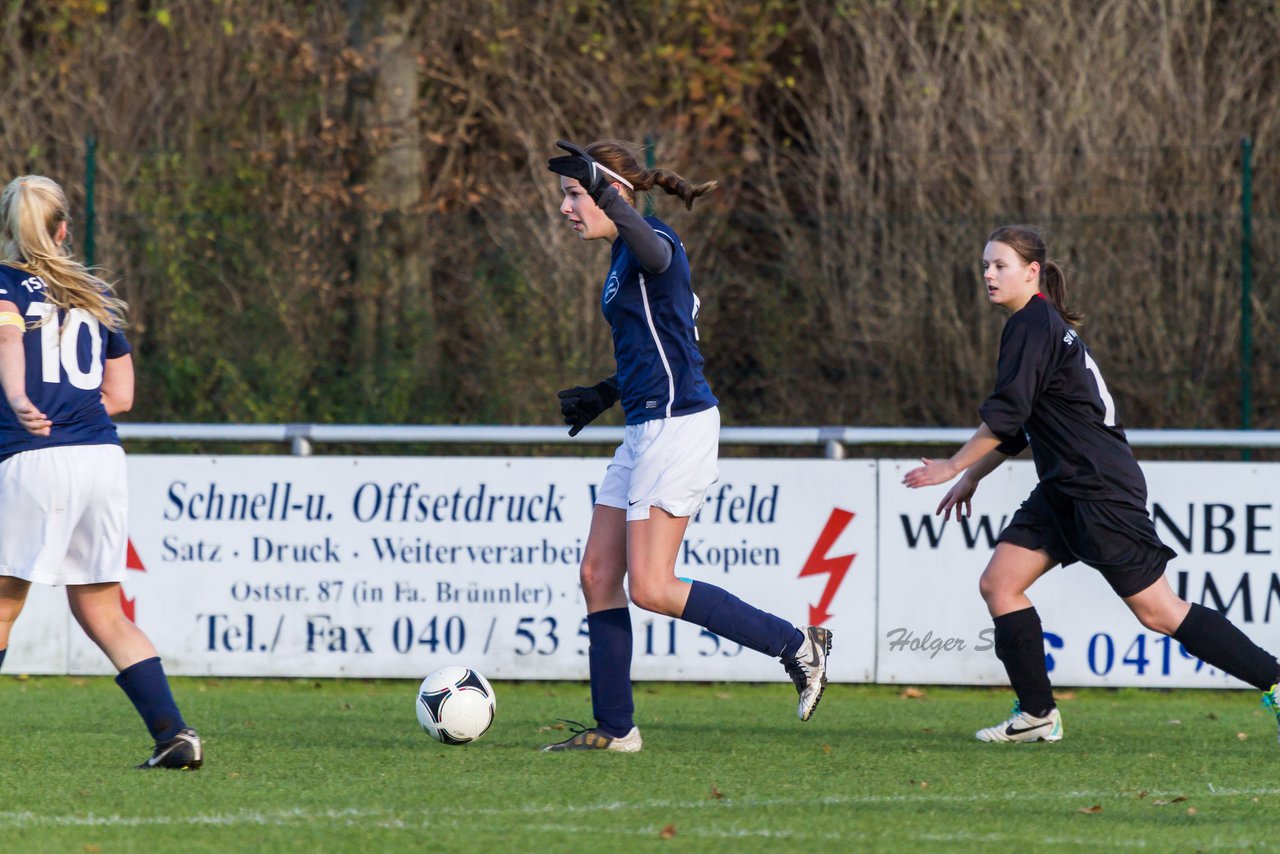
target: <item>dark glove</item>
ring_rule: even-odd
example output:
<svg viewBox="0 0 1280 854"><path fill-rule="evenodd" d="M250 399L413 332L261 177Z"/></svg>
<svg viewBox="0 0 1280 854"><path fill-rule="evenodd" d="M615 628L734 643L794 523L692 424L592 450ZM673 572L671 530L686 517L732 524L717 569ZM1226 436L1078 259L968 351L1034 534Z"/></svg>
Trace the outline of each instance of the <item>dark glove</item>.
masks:
<svg viewBox="0 0 1280 854"><path fill-rule="evenodd" d="M576 387L558 392L562 414L566 424L570 426L569 436L574 437L588 424L613 405L619 397L618 389L607 379L591 387Z"/></svg>
<svg viewBox="0 0 1280 854"><path fill-rule="evenodd" d="M548 159L548 169L553 172L577 180L598 205L604 192L609 187L611 182L608 176L599 166L596 160L580 147L574 144L562 140L557 141L557 145L571 154Z"/></svg>

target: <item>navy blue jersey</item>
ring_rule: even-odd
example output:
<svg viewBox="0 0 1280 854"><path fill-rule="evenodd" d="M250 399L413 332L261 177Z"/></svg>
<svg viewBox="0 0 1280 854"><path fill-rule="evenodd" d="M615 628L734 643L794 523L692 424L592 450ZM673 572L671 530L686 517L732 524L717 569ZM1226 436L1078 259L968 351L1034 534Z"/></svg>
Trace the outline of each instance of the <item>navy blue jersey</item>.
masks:
<svg viewBox="0 0 1280 854"><path fill-rule="evenodd" d="M662 274L646 273L621 237L613 242L610 270L602 292L602 312L612 328L620 397L628 426L656 419L698 413L718 404L702 373L703 359L698 349L696 324L699 302L692 290L689 261L677 233L653 216L644 219L675 248L670 265Z"/></svg>
<svg viewBox="0 0 1280 854"><path fill-rule="evenodd" d="M999 450L1012 456L1030 444L1040 481L1066 495L1076 499L1121 500L1146 506L1146 483L1116 414L1114 402L1095 363L1081 339L1050 301L1038 295L1007 320L1002 334L995 392L979 407L982 420L1002 442Z"/></svg>
<svg viewBox="0 0 1280 854"><path fill-rule="evenodd" d="M26 367L26 389L28 397L52 422L49 437L33 436L22 427L4 397L0 394L0 461L21 451L65 445L120 444L117 431L100 400L105 360L128 354L132 350L123 333L105 328L86 310L57 311L45 300L46 286L41 277L0 263L0 301L13 302L29 325L23 336ZM33 326L47 316L43 325Z"/></svg>

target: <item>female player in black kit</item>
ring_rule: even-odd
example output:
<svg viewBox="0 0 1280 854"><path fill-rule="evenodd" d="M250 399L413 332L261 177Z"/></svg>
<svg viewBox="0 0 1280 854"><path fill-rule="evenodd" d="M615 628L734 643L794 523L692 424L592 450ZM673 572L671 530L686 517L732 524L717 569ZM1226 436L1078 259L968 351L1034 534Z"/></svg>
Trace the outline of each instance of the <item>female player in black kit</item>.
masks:
<svg viewBox="0 0 1280 854"><path fill-rule="evenodd" d="M1065 279L1059 266L1048 258L1044 239L1033 227L1014 225L997 228L989 237L982 258L988 299L1010 314L1002 334L995 391L979 408L982 424L972 438L950 459L928 460L905 475L904 484L913 488L943 483L961 475L939 504L937 513L968 515L977 483L1005 460L1030 445L1040 482L1001 534L978 585L995 625L994 649L1005 667L1017 697L1012 716L1001 724L977 731L976 738L988 742L1059 741L1063 727L1048 678L1040 620L1025 591L1055 565L1080 561L1096 568L1146 628L1173 637L1197 658L1263 691L1265 704L1275 711L1280 670L1276 657L1256 646L1220 612L1181 600L1165 578L1165 566L1175 553L1160 541L1146 507L1146 483L1116 417L1115 406L1095 362L1075 330L1082 319L1065 305Z"/></svg>
<svg viewBox="0 0 1280 854"><path fill-rule="evenodd" d="M626 415L625 439L608 466L597 495L580 574L587 611L592 705L597 724L545 749L638 752L643 744L635 723L630 672L633 642L624 577L628 580L630 600L640 607L700 625L727 639L781 659L799 694L798 717L808 721L822 695L832 634L822 626L800 627L744 602L713 584L677 578L674 569L689 518L701 508L705 492L716 479L719 424L717 402L703 376L695 323L699 304L692 290L688 260L678 235L657 217L642 217L633 206L637 192L659 187L690 205L715 184L693 185L669 170L643 168L627 144L603 141L582 148L567 142L558 143L568 154L549 160L549 169L561 176L562 212L582 240L607 239L612 243L611 264L601 292L601 307L613 333L617 374L591 387L577 387L559 392L561 410L572 436L620 399Z"/></svg>

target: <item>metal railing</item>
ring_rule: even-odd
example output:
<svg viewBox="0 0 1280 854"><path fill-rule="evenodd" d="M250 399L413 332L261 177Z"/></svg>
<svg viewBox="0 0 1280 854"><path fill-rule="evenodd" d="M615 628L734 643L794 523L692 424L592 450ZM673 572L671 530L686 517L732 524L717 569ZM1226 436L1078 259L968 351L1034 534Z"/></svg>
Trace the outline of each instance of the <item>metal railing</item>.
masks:
<svg viewBox="0 0 1280 854"><path fill-rule="evenodd" d="M478 425L195 424L122 423L117 426L122 439L155 441L264 442L290 444L292 455L309 456L317 443L430 444L619 444L623 439L623 427L591 427L571 439L563 426ZM809 446L821 448L828 459L843 459L846 446L961 445L974 433L972 428L840 427L724 427L719 437L722 445L776 446ZM1135 447L1164 448L1268 449L1280 447L1280 430L1127 430L1128 442Z"/></svg>

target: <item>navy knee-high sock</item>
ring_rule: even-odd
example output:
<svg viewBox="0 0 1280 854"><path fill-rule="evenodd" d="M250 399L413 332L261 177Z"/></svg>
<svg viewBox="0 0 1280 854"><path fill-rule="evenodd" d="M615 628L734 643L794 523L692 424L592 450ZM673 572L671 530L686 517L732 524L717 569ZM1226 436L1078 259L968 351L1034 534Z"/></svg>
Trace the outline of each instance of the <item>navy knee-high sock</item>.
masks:
<svg viewBox="0 0 1280 854"><path fill-rule="evenodd" d="M1042 625L1035 607L1030 607L994 618L995 633L994 642L996 655L1004 665L1023 712L1042 717L1055 707L1045 659Z"/></svg>
<svg viewBox="0 0 1280 854"><path fill-rule="evenodd" d="M626 607L590 613L587 617L589 636L589 671L593 713L599 730L612 737L624 737L634 727L634 705L630 673L633 645L633 637L629 611Z"/></svg>
<svg viewBox="0 0 1280 854"><path fill-rule="evenodd" d="M2 667L5 656L7 652L7 647L0 650L0 667Z"/></svg>
<svg viewBox="0 0 1280 854"><path fill-rule="evenodd" d="M698 581L693 581L688 599L681 619L704 627L723 638L768 655L782 657L793 657L803 642L803 633L788 621L747 604L721 588Z"/></svg>
<svg viewBox="0 0 1280 854"><path fill-rule="evenodd" d="M1220 612L1194 603L1187 615L1172 637L1199 659L1263 691L1267 691L1280 680L1280 665L1275 657L1255 644Z"/></svg>
<svg viewBox="0 0 1280 854"><path fill-rule="evenodd" d="M144 721L153 738L159 742L169 741L186 725L171 694L170 688L159 658L153 657L141 661L122 670L116 677L116 681L131 701Z"/></svg>

